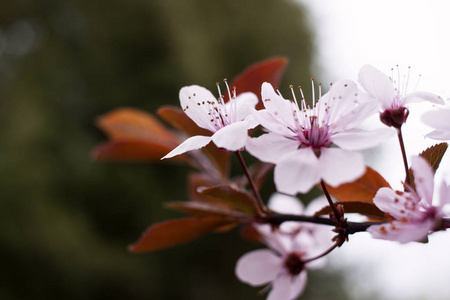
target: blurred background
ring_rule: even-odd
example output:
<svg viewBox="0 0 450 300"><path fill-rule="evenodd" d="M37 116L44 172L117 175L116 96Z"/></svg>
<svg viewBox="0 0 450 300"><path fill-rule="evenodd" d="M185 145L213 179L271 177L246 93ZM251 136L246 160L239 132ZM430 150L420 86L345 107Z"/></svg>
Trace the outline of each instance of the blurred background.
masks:
<svg viewBox="0 0 450 300"><path fill-rule="evenodd" d="M106 138L95 126L96 117L120 107L135 107L152 113L162 104L178 105L178 93L181 86L197 84L215 91L215 82L225 78L231 79L252 63L275 56L286 56L290 60L281 87L308 83L312 75L324 83L344 77L356 79L359 67L368 62L386 72L397 63L417 64L420 71L447 71L444 61L430 61L446 55L447 43L434 44L429 40L434 32L440 42L450 28L447 23L431 23L431 29L427 20L444 20L441 2L427 1L427 10L417 0L393 6L386 1L306 1L232 0L219 2L204 0L98 0L17 0L0 2L0 243L0 299L196 299L258 299L257 290L239 282L234 275L234 265L242 254L259 246L239 239L236 231L209 236L186 245L163 251L136 255L126 250L150 224L182 215L162 208L163 201L185 200L185 174L190 170L174 165L93 162L91 150ZM332 267L319 272L309 272L309 284L301 299L438 299L426 291L412 297L401 289L390 295L382 291L387 282L364 286L360 280L368 281L367 272L396 283L375 270L383 263L362 267L365 257L373 258L367 251L367 239L355 238L355 248L350 244L332 254ZM373 151L367 154L371 163L375 165L379 156ZM346 249L358 254L358 261L345 254ZM443 80L439 89L433 85L431 92L444 92ZM384 175L397 179L396 174L385 170ZM418 261L417 256L411 256L404 262ZM399 39L387 38L391 33ZM422 56L426 61L416 62ZM412 14L409 7L417 8Z"/></svg>

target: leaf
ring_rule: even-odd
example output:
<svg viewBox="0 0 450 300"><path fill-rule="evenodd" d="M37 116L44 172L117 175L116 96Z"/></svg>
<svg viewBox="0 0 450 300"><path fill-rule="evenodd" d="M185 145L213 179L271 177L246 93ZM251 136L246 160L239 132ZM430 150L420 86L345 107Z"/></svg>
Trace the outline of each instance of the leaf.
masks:
<svg viewBox="0 0 450 300"><path fill-rule="evenodd" d="M228 218L220 217L206 217L204 218L187 218L171 220L152 225L147 229L136 243L129 246L128 249L134 252L146 252L159 250L183 244L200 237L212 231L220 228L228 224L232 223Z"/></svg>
<svg viewBox="0 0 450 300"><path fill-rule="evenodd" d="M430 147L425 150L421 153L418 155L426 159L435 172L438 168L443 157L448 147L448 144L444 142L445 143L440 143Z"/></svg>
<svg viewBox="0 0 450 300"><path fill-rule="evenodd" d="M92 155L95 160L122 161L160 161L161 158L173 149L173 148L157 141L121 140L113 140L113 141L99 145L94 150ZM188 162L189 158L185 155L174 157L174 160Z"/></svg>
<svg viewBox="0 0 450 300"><path fill-rule="evenodd" d="M337 199L342 202L346 202L350 201L357 202L367 202L372 203L374 197L378 190L382 187L390 187L387 181L377 172L370 167L366 167L366 171L364 175L355 181L350 183L343 184L337 187L333 187L326 185L328 191L331 195Z"/></svg>
<svg viewBox="0 0 450 300"><path fill-rule="evenodd" d="M97 119L97 126L101 129L113 140L133 139L140 140L154 139L156 137L175 147L180 143L179 138L161 124L153 115L136 109L128 108L121 108L102 116Z"/></svg>
<svg viewBox="0 0 450 300"><path fill-rule="evenodd" d="M352 201L350 202L335 202L336 205L339 204L343 205L344 211L346 213L358 213L365 216L372 218L376 218L378 220L386 220L385 213L380 210L372 203L357 201ZM313 215L317 216L328 214L332 211L330 206L326 206Z"/></svg>
<svg viewBox="0 0 450 300"><path fill-rule="evenodd" d="M283 74L288 62L288 59L284 57L276 57L278 58L273 58L254 64L250 66L234 79L231 85L232 87L236 87L236 90L238 94L245 92L254 92L260 99L261 91L261 86L263 82L269 82L274 86L278 86L281 80ZM261 99L256 107L258 109L262 109L263 105ZM228 94L225 93L226 96L225 101L227 101Z"/></svg>
<svg viewBox="0 0 450 300"><path fill-rule="evenodd" d="M186 134L188 137L198 135L211 136L211 132L205 129L201 128L193 121L180 109L176 107L172 106L164 106L158 109L158 115L176 129ZM220 173L224 178L228 177L230 166L230 156L229 152L222 150L218 148L212 143L201 149L205 153L208 159L213 165Z"/></svg>
<svg viewBox="0 0 450 300"><path fill-rule="evenodd" d="M199 188L204 187L212 187L218 185L221 181L216 178L212 177L205 173L191 173L188 177L188 194L191 201L201 202L212 203L217 206L224 205L223 202L204 194L198 192ZM227 204L226 207L230 207Z"/></svg>
<svg viewBox="0 0 450 300"><path fill-rule="evenodd" d="M209 188L205 188L199 191L202 194L210 196L215 198L229 205L237 210L253 215L256 214L255 202L253 197L245 191L239 190L229 185L219 185Z"/></svg>
<svg viewBox="0 0 450 300"><path fill-rule="evenodd" d="M176 202L169 202L165 203L165 206L172 209L183 212L192 216L200 217L215 216L226 216L235 219L240 219L249 217L249 215L239 211L234 210L231 208L223 208L212 204L201 202L196 202L192 201L182 202L174 201Z"/></svg>

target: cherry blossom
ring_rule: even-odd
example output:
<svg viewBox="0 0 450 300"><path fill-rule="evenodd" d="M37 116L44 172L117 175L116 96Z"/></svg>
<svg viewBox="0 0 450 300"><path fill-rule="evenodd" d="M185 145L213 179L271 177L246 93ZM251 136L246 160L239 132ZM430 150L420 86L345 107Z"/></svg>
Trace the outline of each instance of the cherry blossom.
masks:
<svg viewBox="0 0 450 300"><path fill-rule="evenodd" d="M231 93L227 85L230 100L226 104L219 88L219 97L217 100L210 91L202 87L194 85L181 88L179 93L180 103L183 110L199 127L206 129L212 132L212 136L197 135L189 138L161 159L170 158L192 150L200 149L208 144L212 141L217 147L225 149L229 151L236 151L244 147L245 142L248 132L248 130L256 126L255 122L248 118L258 101L257 95L249 92L243 93L237 96L235 90Z"/></svg>
<svg viewBox="0 0 450 300"><path fill-rule="evenodd" d="M392 126L396 128L400 128L402 124L406 122L409 112L406 105L414 102L427 101L442 104L443 102L442 98L434 94L428 92L418 91L407 93L409 80L409 72L407 77L402 79L399 74L397 80L390 78L372 66L370 65L364 65L359 72L359 81L362 86L370 96L381 104L381 111L380 118L382 122L388 126Z"/></svg>
<svg viewBox="0 0 450 300"><path fill-rule="evenodd" d="M413 241L421 241L425 239L430 232L442 229L444 213L443 210L444 206L450 202L450 186L443 181L438 185L435 184L433 172L430 166L422 157L414 156L412 159L412 164L411 168L414 175L415 190L411 187L407 187L408 191L404 192L400 191L395 191L389 188L381 188L377 193L373 200L375 204L379 209L393 217L394 218L388 224L370 226L367 231L371 233L373 237L405 243Z"/></svg>
<svg viewBox="0 0 450 300"><path fill-rule="evenodd" d="M323 258L316 260L309 260L312 256L323 252L324 248L331 245L332 232L329 227L320 225L302 224L295 222L285 222L275 231L268 225L255 225L264 242L270 249L255 250L244 255L238 260L235 271L238 278L249 285L256 286L267 284L270 289L267 300L292 300L299 296L303 291L306 285L307 279L306 269L322 267L324 262ZM269 201L269 207L275 211L281 213L301 214L304 210L303 206L296 198L276 193ZM319 206L325 205L326 199L319 199L312 202L304 212L311 212Z"/></svg>
<svg viewBox="0 0 450 300"><path fill-rule="evenodd" d="M426 135L426 137L429 137L433 139L442 140L450 140L450 123L447 121L450 120L450 107L446 107L438 109L440 110L431 111L424 113L422 117L424 123L436 129Z"/></svg>
<svg viewBox="0 0 450 300"><path fill-rule="evenodd" d="M363 101L354 82L347 80L341 80L334 84L328 93L321 96L321 89L319 85L319 100L315 101L314 88L311 108L307 105L302 93L301 103L297 101L291 85L294 101L287 101L268 83L262 84L262 97L265 109L253 113L255 119L269 132L256 138L249 138L246 144L246 149L254 156L263 161L276 164L274 172L274 179L278 191L289 194L304 193L308 191L321 180L334 187L357 179L364 173L365 167L362 155L352 151L373 147L392 134L391 130L384 128L370 132L354 128L367 117L377 111L377 104L372 101ZM341 148L332 147L333 143Z"/></svg>

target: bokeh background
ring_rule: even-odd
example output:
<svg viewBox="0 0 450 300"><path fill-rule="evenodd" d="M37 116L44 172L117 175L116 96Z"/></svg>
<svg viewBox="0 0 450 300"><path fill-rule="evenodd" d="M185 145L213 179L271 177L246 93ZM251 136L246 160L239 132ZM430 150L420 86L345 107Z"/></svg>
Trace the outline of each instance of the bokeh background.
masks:
<svg viewBox="0 0 450 300"><path fill-rule="evenodd" d="M107 138L94 125L98 116L120 107L133 107L153 112L162 104L178 105L178 91L184 85L197 84L215 90L215 82L225 78L232 78L252 63L275 56L287 56L290 61L283 84L307 82L312 73L312 63L315 51L313 39L314 31L302 6L292 1L238 0L217 2L205 0L99 0L19 0L0 2L0 234L0 299L240 299L256 299L257 290L239 282L234 275L234 263L245 252L258 246L241 240L235 231L226 234L212 235L184 246L164 251L140 255L129 253L126 248L152 223L182 215L163 209L163 201L186 199L184 176L189 170L173 165L93 162L91 155L92 149ZM339 279L330 272L312 273L305 299L331 299L346 299L345 293Z"/></svg>
<svg viewBox="0 0 450 300"><path fill-rule="evenodd" d="M397 64L413 67L414 72L421 73L420 88L448 98L450 35L449 4L442 0L417 1L361 0L244 0L213 1L203 0L38 0L0 1L0 299L154 299L163 300L234 299L263 299L255 289L239 282L234 275L234 265L242 254L259 246L240 239L237 231L212 235L176 248L147 254L132 254L126 250L150 224L182 215L163 208L163 201L186 200L185 175L190 169L168 164L93 162L91 152L106 136L94 126L97 117L119 107L134 107L153 113L161 105L178 105L178 91L182 86L196 84L215 91L215 83L226 77L230 80L250 64L275 56L286 56L290 61L280 88L286 92L289 84L306 86L312 75L324 84L344 77L356 80L358 69L369 62L386 73ZM367 235L351 236L351 242L330 255L331 266L321 271L308 272L309 283L302 299L447 299L450 292L446 277L450 264L446 250L450 245L449 235L433 234L428 245L415 244L404 246L371 240ZM365 153L368 162L397 187L402 179L401 161L385 159L399 157L395 139L383 147ZM422 139L428 128L404 126L409 154L416 154L434 141ZM414 116L420 108L411 111L411 119L420 119Z"/></svg>

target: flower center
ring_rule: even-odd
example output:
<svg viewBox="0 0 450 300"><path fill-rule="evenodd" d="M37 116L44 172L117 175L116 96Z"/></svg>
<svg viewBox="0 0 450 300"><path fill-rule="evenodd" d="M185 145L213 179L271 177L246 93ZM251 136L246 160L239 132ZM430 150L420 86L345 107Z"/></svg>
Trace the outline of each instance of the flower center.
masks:
<svg viewBox="0 0 450 300"><path fill-rule="evenodd" d="M284 265L291 275L296 275L298 274L304 269L305 265L301 259L302 254L297 252L292 252L286 257L284 261Z"/></svg>

